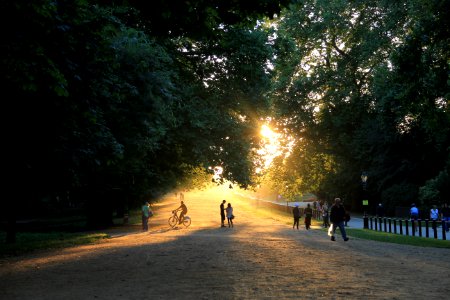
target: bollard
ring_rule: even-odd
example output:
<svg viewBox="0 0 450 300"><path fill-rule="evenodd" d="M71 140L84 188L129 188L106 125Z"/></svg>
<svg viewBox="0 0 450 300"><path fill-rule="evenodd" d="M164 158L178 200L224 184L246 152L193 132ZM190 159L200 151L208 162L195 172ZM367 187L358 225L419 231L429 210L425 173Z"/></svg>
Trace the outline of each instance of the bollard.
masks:
<svg viewBox="0 0 450 300"><path fill-rule="evenodd" d="M420 237L422 237L422 232L421 219L419 219L418 222L419 236Z"/></svg>
<svg viewBox="0 0 450 300"><path fill-rule="evenodd" d="M437 227L436 220L432 220L432 224L434 236L435 240L436 239L438 238L437 233Z"/></svg>
<svg viewBox="0 0 450 300"><path fill-rule="evenodd" d="M364 213L363 220L363 227L364 229L368 229L369 228L368 223L368 216L365 214Z"/></svg>

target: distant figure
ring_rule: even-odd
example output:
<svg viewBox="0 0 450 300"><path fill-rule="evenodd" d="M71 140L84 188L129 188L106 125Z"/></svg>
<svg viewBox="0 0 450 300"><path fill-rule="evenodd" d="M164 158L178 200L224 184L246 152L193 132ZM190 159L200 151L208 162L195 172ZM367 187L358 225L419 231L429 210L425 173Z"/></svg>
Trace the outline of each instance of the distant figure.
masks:
<svg viewBox="0 0 450 300"><path fill-rule="evenodd" d="M224 199L220 205L221 224L221 227L225 227L224 223L225 219L225 206L224 206L226 202L226 200L225 201Z"/></svg>
<svg viewBox="0 0 450 300"><path fill-rule="evenodd" d="M181 201L181 205L175 210L175 212L180 211L181 211L179 217L179 224L181 224L182 223L187 212L188 211L186 205L185 206L184 201Z"/></svg>
<svg viewBox="0 0 450 300"><path fill-rule="evenodd" d="M228 202L228 205L226 209L226 213L228 222L228 227L233 227L233 221L234 217L233 213L233 209L230 202L229 204Z"/></svg>
<svg viewBox="0 0 450 300"><path fill-rule="evenodd" d="M445 227L446 232L449 232L450 222L450 208L447 203L444 203L442 208L441 211L441 220L444 221L443 226L445 226Z"/></svg>
<svg viewBox="0 0 450 300"><path fill-rule="evenodd" d="M149 202L145 202L141 209L142 213L142 227L143 231L148 231L148 222L150 215Z"/></svg>
<svg viewBox="0 0 450 300"><path fill-rule="evenodd" d="M321 225L325 228L328 228L330 226L329 221L329 210L328 203L325 201L321 208L322 212L323 225Z"/></svg>
<svg viewBox="0 0 450 300"><path fill-rule="evenodd" d="M182 192L180 192L180 200L184 200L184 193Z"/></svg>
<svg viewBox="0 0 450 300"><path fill-rule="evenodd" d="M296 205L295 206L293 209L293 215L294 221L293 228L294 230L296 226L298 231L299 227L299 219L301 218L300 213L299 207L300 206Z"/></svg>
<svg viewBox="0 0 450 300"><path fill-rule="evenodd" d="M419 218L419 210L416 206L414 202L411 206L410 213L410 218L412 222L413 226L416 232L417 231L418 231L417 221Z"/></svg>
<svg viewBox="0 0 450 300"><path fill-rule="evenodd" d="M432 222L432 228L435 229L436 227L436 223L439 219L439 211L436 205L433 205L431 210L430 208L430 219Z"/></svg>
<svg viewBox="0 0 450 300"><path fill-rule="evenodd" d="M379 203L377 207L376 212L377 217L384 217L384 208L382 204L383 203Z"/></svg>
<svg viewBox="0 0 450 300"><path fill-rule="evenodd" d="M304 211L305 217L305 227L308 231L310 229L312 214L313 212L311 207L309 203L308 202L307 206Z"/></svg>
<svg viewBox="0 0 450 300"><path fill-rule="evenodd" d="M344 224L345 220L345 216L346 212L344 207L341 203L341 199L339 198L335 198L335 203L332 205L330 213L331 226L329 232L331 236L331 241L335 241L335 236L336 227L339 227L342 237L344 241L348 241L349 239L346 235L345 226Z"/></svg>

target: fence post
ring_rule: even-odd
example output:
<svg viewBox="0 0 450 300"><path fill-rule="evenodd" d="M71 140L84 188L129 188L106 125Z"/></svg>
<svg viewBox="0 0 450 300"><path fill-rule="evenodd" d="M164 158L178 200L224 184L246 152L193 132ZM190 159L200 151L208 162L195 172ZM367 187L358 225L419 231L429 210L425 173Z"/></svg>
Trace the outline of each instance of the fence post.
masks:
<svg viewBox="0 0 450 300"><path fill-rule="evenodd" d="M402 221L400 218L399 222L400 228L400 234L403 235L403 229L402 225Z"/></svg>
<svg viewBox="0 0 450 300"><path fill-rule="evenodd" d="M384 232L387 232L387 222L386 218L383 218L384 228Z"/></svg>
<svg viewBox="0 0 450 300"><path fill-rule="evenodd" d="M368 223L368 217L366 213L364 213L363 220L363 227L364 229L368 229L369 228Z"/></svg>
<svg viewBox="0 0 450 300"><path fill-rule="evenodd" d="M429 220L427 219L425 220L426 234L427 239L429 236Z"/></svg>
<svg viewBox="0 0 450 300"><path fill-rule="evenodd" d="M432 220L432 224L434 236L435 239L437 239L437 227L436 220Z"/></svg>
<svg viewBox="0 0 450 300"><path fill-rule="evenodd" d="M422 237L422 232L421 219L418 219L419 234L419 237Z"/></svg>
<svg viewBox="0 0 450 300"><path fill-rule="evenodd" d="M446 240L446 226L448 226L448 223L447 225L445 220L442 220L442 239L445 240Z"/></svg>
<svg viewBox="0 0 450 300"><path fill-rule="evenodd" d="M374 219L375 223L374 226L375 224L375 229L377 232L378 228L378 223L377 219L379 218L375 217Z"/></svg>
<svg viewBox="0 0 450 300"><path fill-rule="evenodd" d="M397 223L395 218L393 221L394 231L395 235L397 232L397 224L395 223Z"/></svg>
<svg viewBox="0 0 450 300"><path fill-rule="evenodd" d="M409 235L409 223L407 219L405 221L405 232L408 237Z"/></svg>
<svg viewBox="0 0 450 300"><path fill-rule="evenodd" d="M388 219L389 227L389 233L392 233L391 220L391 218Z"/></svg>
<svg viewBox="0 0 450 300"><path fill-rule="evenodd" d="M374 218L370 217L370 229L373 230L373 219Z"/></svg>

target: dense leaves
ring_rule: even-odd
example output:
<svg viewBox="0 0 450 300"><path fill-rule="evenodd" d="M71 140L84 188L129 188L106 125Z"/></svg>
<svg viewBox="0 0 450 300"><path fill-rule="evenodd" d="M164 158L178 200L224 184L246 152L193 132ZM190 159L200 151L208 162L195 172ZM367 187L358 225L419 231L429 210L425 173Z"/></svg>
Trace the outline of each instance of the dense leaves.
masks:
<svg viewBox="0 0 450 300"><path fill-rule="evenodd" d="M367 186L371 205L381 202L387 206L391 214L396 206L409 206L413 201L425 208L446 200L447 193L443 187L449 185L447 173L450 141L449 86L449 64L448 1L412 1L299 1L288 10L278 24L278 39L276 45L278 56L276 64L277 78L274 94L278 101L274 101L279 109L279 126L285 128L287 134L296 137L296 145L289 157L277 168L277 173L296 173L290 185L302 191L314 191L325 198L343 197L348 204L352 203L354 209L361 209L362 189L360 176L363 171L369 174Z"/></svg>
<svg viewBox="0 0 450 300"><path fill-rule="evenodd" d="M8 154L9 194L15 193L18 201L10 201L7 211L12 221L16 211L22 217L70 207L87 208L90 226L102 226L110 224L113 210L119 212L178 187L201 186L210 166L222 166L226 178L243 186L251 185L254 166L253 158L258 141L255 135L259 117L267 106L265 95L271 81L266 62L273 57L267 43L268 32L263 28L255 28L256 16L272 16L279 8L279 1L264 1L254 7L243 5L239 2L195 1L176 1L155 7L156 3L139 1L54 1L40 0L7 2L1 4L3 40L1 47L1 80L8 120L3 128L8 128L7 141ZM17 202L31 208L25 212L18 209Z"/></svg>

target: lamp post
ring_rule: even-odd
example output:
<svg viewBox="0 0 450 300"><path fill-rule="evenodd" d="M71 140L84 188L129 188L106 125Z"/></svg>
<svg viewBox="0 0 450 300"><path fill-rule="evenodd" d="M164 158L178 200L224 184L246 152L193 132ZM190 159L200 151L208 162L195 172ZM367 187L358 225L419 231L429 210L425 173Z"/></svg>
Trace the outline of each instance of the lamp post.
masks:
<svg viewBox="0 0 450 300"><path fill-rule="evenodd" d="M362 200L364 208L363 223L364 229L368 229L368 217L366 211L366 206L368 206L368 199L364 199L366 198L366 192L368 176L367 172L363 171L361 175L361 179L363 191L363 198Z"/></svg>

